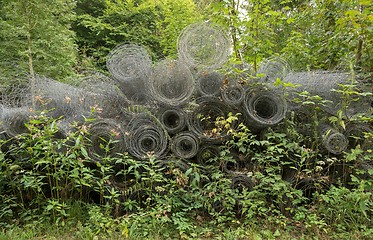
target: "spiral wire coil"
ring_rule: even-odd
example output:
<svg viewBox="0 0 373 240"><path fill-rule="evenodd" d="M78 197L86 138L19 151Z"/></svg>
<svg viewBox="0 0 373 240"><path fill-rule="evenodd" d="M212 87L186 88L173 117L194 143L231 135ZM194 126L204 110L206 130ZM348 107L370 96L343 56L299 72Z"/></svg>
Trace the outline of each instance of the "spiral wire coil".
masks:
<svg viewBox="0 0 373 240"><path fill-rule="evenodd" d="M265 60L261 62L258 69L257 74L264 75L260 79L261 82L266 83L273 83L277 81L277 79L284 80L291 71L291 67L287 61L279 57L274 57L266 59Z"/></svg>
<svg viewBox="0 0 373 240"><path fill-rule="evenodd" d="M136 158L144 160L150 157L153 157L158 159L163 158L168 151L168 145L169 137L166 130L163 127L155 118L147 113L134 114L134 115L131 121L129 122L128 131L130 133L129 140L128 151Z"/></svg>
<svg viewBox="0 0 373 240"><path fill-rule="evenodd" d="M171 147L171 150L176 157L183 159L189 159L197 155L199 148L199 141L196 135L188 131L184 131L186 132L181 132L176 135L172 138L170 143Z"/></svg>
<svg viewBox="0 0 373 240"><path fill-rule="evenodd" d="M322 124L319 126L319 130L321 138L322 143L326 150L331 153L336 155L341 154L348 148L348 140L345 135L341 133L336 129L326 124Z"/></svg>
<svg viewBox="0 0 373 240"><path fill-rule="evenodd" d="M227 137L227 129L218 129L216 125L218 118L222 118L226 119L228 116L228 114L234 112L232 108L218 99L214 97L203 97L196 100L198 106L193 109L189 118L188 124L189 130L196 134L200 139L215 142L219 142L223 140ZM234 129L235 125L230 126Z"/></svg>
<svg viewBox="0 0 373 240"><path fill-rule="evenodd" d="M147 88L148 82L152 72L152 63L151 59L149 55L144 47L131 44L123 44L118 46L111 51L107 57L106 65L109 71L114 78L118 81L119 87L125 95L132 103L137 104L146 104L149 98L149 93Z"/></svg>
<svg viewBox="0 0 373 240"><path fill-rule="evenodd" d="M224 77L223 75L215 71L203 71L198 74L197 79L197 87L198 91L201 96L214 96L219 97L220 95L221 89L223 85Z"/></svg>
<svg viewBox="0 0 373 240"><path fill-rule="evenodd" d="M116 154L122 154L127 151L127 142L126 144L127 137L119 124L111 119L101 119L96 121L88 126L88 138L90 142L88 146L88 153L91 158L95 161L101 162L103 158L108 157L112 157L119 156Z"/></svg>
<svg viewBox="0 0 373 240"><path fill-rule="evenodd" d="M248 89L246 93L245 99L243 103L243 108L247 123L249 128L253 129L260 129L275 125L282 121L285 118L287 109L287 103L280 95L273 91L259 88L255 88L251 89Z"/></svg>
<svg viewBox="0 0 373 240"><path fill-rule="evenodd" d="M178 39L177 47L179 56L185 62L192 68L205 69L205 68L214 69L218 68L224 64L228 60L230 53L230 42L228 37L221 28L210 23L205 22L203 23L197 23L190 25L183 30Z"/></svg>
<svg viewBox="0 0 373 240"><path fill-rule="evenodd" d="M187 66L182 62L178 60L171 60L167 59L160 62L155 66L151 79L149 88L154 99L163 104L174 106L180 106L189 102L191 98L194 93L195 86L195 82L192 74Z"/></svg>
<svg viewBox="0 0 373 240"><path fill-rule="evenodd" d="M3 113L0 120L2 123L5 132L8 136L13 137L14 137L23 133L27 133L29 131L25 124L30 120L31 114L28 109L29 108L23 107L19 107L17 108L11 108L3 109Z"/></svg>
<svg viewBox="0 0 373 240"><path fill-rule="evenodd" d="M187 113L181 108L168 106L164 106L162 107L161 107L158 114L160 122L170 135L175 134L185 129L187 125L188 118L187 117Z"/></svg>
<svg viewBox="0 0 373 240"><path fill-rule="evenodd" d="M105 118L118 118L121 114L123 109L129 106L129 101L120 89L114 80L109 77L99 73L97 73L87 76L80 81L79 88L82 90L80 99L84 99L83 104L83 111L88 112L95 111L97 115Z"/></svg>

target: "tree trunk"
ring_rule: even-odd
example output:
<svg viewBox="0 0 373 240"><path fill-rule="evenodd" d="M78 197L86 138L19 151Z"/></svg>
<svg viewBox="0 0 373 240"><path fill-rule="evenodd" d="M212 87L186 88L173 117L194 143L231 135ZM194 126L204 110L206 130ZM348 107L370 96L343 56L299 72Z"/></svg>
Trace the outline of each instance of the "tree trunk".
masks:
<svg viewBox="0 0 373 240"><path fill-rule="evenodd" d="M30 88L31 94L32 108L35 109L35 100L36 94L35 90L36 80L34 71L32 54L31 43L31 39L29 34L28 36L28 60L30 79Z"/></svg>

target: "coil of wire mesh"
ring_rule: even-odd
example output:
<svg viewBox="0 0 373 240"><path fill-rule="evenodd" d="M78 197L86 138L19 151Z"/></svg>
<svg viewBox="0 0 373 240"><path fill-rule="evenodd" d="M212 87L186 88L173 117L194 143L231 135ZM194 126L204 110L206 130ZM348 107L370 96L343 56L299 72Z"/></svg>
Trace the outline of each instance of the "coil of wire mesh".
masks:
<svg viewBox="0 0 373 240"><path fill-rule="evenodd" d="M260 87L256 88L251 88L246 91L245 98L243 103L243 107L244 113L248 127L253 130L259 130L268 127L273 126L281 122L285 118L287 109L287 102L282 96L271 90L267 90L263 88Z"/></svg>
<svg viewBox="0 0 373 240"><path fill-rule="evenodd" d="M250 159L248 159L241 153L237 151L230 151L230 152L226 157L225 155L224 161L221 162L222 166L222 170L226 173L232 174L236 174L248 172L250 167Z"/></svg>
<svg viewBox="0 0 373 240"><path fill-rule="evenodd" d="M188 159L192 158L197 155L199 148L199 141L196 135L191 132L187 131L186 131L176 134L171 140L170 145L172 153L177 157L181 158L182 159Z"/></svg>
<svg viewBox="0 0 373 240"><path fill-rule="evenodd" d="M219 97L220 95L224 80L224 75L216 71L209 71L205 70L200 72L197 77L197 86L198 92L200 96L212 96Z"/></svg>
<svg viewBox="0 0 373 240"><path fill-rule="evenodd" d="M348 147L348 140L345 135L340 132L336 129L329 125L325 123L319 125L319 132L321 139L322 144L327 151L333 154L334 154L338 155L343 153Z"/></svg>
<svg viewBox="0 0 373 240"><path fill-rule="evenodd" d="M180 132L186 128L187 124L187 113L181 108L169 106L161 106L158 112L158 117L163 126L167 131L170 135Z"/></svg>
<svg viewBox="0 0 373 240"><path fill-rule="evenodd" d="M135 104L141 104L146 105L149 99L149 90L147 89L148 81L150 77L152 70L152 63L151 59L149 55L144 47L132 44L121 44L112 50L107 57L106 65L108 69L111 74L118 82L119 87L123 93L124 93L128 100Z"/></svg>
<svg viewBox="0 0 373 240"><path fill-rule="evenodd" d="M176 158L172 156L169 156L165 158L158 161L157 164L160 170L161 170L166 174L172 174L170 171L177 169L184 173L185 172L190 168L190 166L188 162L188 160L184 159Z"/></svg>
<svg viewBox="0 0 373 240"><path fill-rule="evenodd" d="M6 85L0 85L0 104L5 105L3 106L11 108L16 107L20 107L33 104L32 103L32 99L30 86L29 81L29 76L25 75L21 75L15 79L6 79Z"/></svg>
<svg viewBox="0 0 373 240"><path fill-rule="evenodd" d="M58 118L62 116L69 117L80 113L80 107L81 101L80 97L82 90L74 86L60 82L54 80L46 77L41 76L37 76L36 80L35 89L35 97L36 109L40 111L47 111L48 115L54 118Z"/></svg>
<svg viewBox="0 0 373 240"><path fill-rule="evenodd" d="M2 122L1 121L1 116L0 119L0 141L3 140L4 140L4 141L8 139L9 137L6 133L5 127L4 127Z"/></svg>
<svg viewBox="0 0 373 240"><path fill-rule="evenodd" d="M309 106L299 105L290 104L288 117L293 121L294 125L294 126L298 132L304 135L312 135L313 133L313 126L314 124L312 120L312 117L314 113L313 108Z"/></svg>
<svg viewBox="0 0 373 240"><path fill-rule="evenodd" d="M245 97L245 90L242 86L242 85L237 82L232 82L232 81L227 84L222 86L221 91L221 96L223 101L230 106L235 107L239 107L243 101Z"/></svg>
<svg viewBox="0 0 373 240"><path fill-rule="evenodd" d="M230 54L230 48L231 48L229 39L221 27L207 22L197 23L190 25L183 30L178 39L177 48L179 57L192 68L203 69L205 68L214 69L221 67L228 59Z"/></svg>
<svg viewBox="0 0 373 240"><path fill-rule="evenodd" d="M152 75L150 79L149 88L154 99L162 104L165 104L173 106L180 106L189 102L191 97L194 93L195 87L195 82L192 74L187 66L182 61L178 60L165 59L157 64L154 69Z"/></svg>
<svg viewBox="0 0 373 240"><path fill-rule="evenodd" d="M194 108L190 115L188 123L189 130L196 134L200 138L204 141L219 142L223 141L227 136L228 129L221 127L217 126L217 121L219 118L226 119L229 115L229 113L234 113L233 109L229 106L221 101L217 98L213 97L201 97L196 100L198 106ZM238 124L237 122L233 122L230 127L234 129L236 128Z"/></svg>
<svg viewBox="0 0 373 240"><path fill-rule="evenodd" d="M252 190L254 186L254 182L252 178L244 174L232 174L230 175L231 183L231 188L239 190L241 192L245 189L249 191L251 191Z"/></svg>
<svg viewBox="0 0 373 240"><path fill-rule="evenodd" d="M89 143L87 149L88 153L92 160L98 162L103 161L103 158L110 157L114 157L127 151L127 136L122 128L120 124L112 119L99 119L88 126L88 135Z"/></svg>
<svg viewBox="0 0 373 240"><path fill-rule="evenodd" d="M322 109L330 114L336 114L339 109L341 109L342 100L341 96L338 92L333 90L334 88L335 90L340 89L339 84L348 84L351 78L351 74L344 72L320 71L310 71L308 72L292 72L286 76L285 81L297 85L293 92L301 92L306 91L312 96L316 96L316 95L320 97L319 103L323 102L322 104L318 104L322 107ZM369 99L359 102L358 106L355 106L354 112L366 112L369 107ZM297 97L297 94L291 93L291 96Z"/></svg>
<svg viewBox="0 0 373 240"><path fill-rule="evenodd" d="M217 160L213 158L218 158L220 155L220 145L217 145L209 143L203 143L201 144L197 154L196 159L199 164L206 165L210 164L210 161Z"/></svg>
<svg viewBox="0 0 373 240"><path fill-rule="evenodd" d="M151 67L152 63L151 59L149 55L144 47L132 44L121 44L112 50L107 57L106 65L108 69L112 76L120 82L125 82L134 78L139 78L139 81L144 81L148 79L151 73Z"/></svg>
<svg viewBox="0 0 373 240"><path fill-rule="evenodd" d="M161 124L158 119L148 113L138 113L134 114L128 126L129 132L130 133L129 140L128 150L130 154L139 159L144 160L153 157L157 159L160 159L164 157L168 151L168 147L169 137L166 131Z"/></svg>
<svg viewBox="0 0 373 240"><path fill-rule="evenodd" d="M257 74L261 75L265 75L259 78L260 82L267 83L271 84L277 81L277 79L284 80L289 73L291 72L291 68L288 62L285 60L279 57L273 57L266 59L260 63L257 73Z"/></svg>
<svg viewBox="0 0 373 240"><path fill-rule="evenodd" d="M146 105L148 106L153 105L151 99L152 101L152 98L146 82L140 78L138 77L134 77L130 79L127 79L127 81L118 83L118 86L123 93L129 101L130 105Z"/></svg>
<svg viewBox="0 0 373 240"><path fill-rule="evenodd" d="M101 117L106 118L118 118L121 114L124 108L128 107L129 103L126 97L116 84L114 80L102 74L96 73L85 77L80 81L79 87L83 90L81 99L84 99L83 103L83 107L85 111L96 110L95 114Z"/></svg>
<svg viewBox="0 0 373 240"><path fill-rule="evenodd" d="M30 132L25 124L29 121L32 114L31 113L27 107L18 107L16 108L7 108L3 109L2 119L1 120L5 131L8 136L13 137L14 137L23 133L25 133Z"/></svg>

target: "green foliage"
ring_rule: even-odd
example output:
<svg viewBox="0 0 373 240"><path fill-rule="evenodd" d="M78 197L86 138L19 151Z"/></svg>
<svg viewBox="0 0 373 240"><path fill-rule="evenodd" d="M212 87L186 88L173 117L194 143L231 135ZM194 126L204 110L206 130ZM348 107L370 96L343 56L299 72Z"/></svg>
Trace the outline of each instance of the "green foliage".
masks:
<svg viewBox="0 0 373 240"><path fill-rule="evenodd" d="M338 231L352 231L360 229L367 230L369 234L373 234L373 230L368 230L366 223L369 222L372 215L372 201L373 199L372 192L367 190L372 188L371 182L360 181L354 178L358 188L350 189L343 187L338 188L333 186L328 192L320 196L321 200L318 206L318 212L329 225L335 226Z"/></svg>
<svg viewBox="0 0 373 240"><path fill-rule="evenodd" d="M193 2L189 0L187 1L153 1L143 0L141 1L104 1L96 3L96 5L90 4L86 1L80 1L77 8L78 16L74 28L77 34L78 43L79 47L87 57L93 57L100 67L103 68L107 55L111 49L122 43L131 43L146 46L154 60L169 56L175 56L176 52L176 44L178 36L183 28L189 24L200 19L194 13L195 7Z"/></svg>
<svg viewBox="0 0 373 240"><path fill-rule="evenodd" d="M73 236L81 239L104 238L116 239L121 238L139 239L150 238L216 238L221 235L231 239L249 237L253 234L241 230L264 224L267 229L254 229L257 235L266 238L274 238L293 228L300 228L304 234L316 231L319 238L323 238L334 231L341 236L350 231L361 238L369 236L371 227L370 218L373 200L371 192L372 182L369 177L362 180L352 176L351 184L342 186L337 183L328 189L323 184L327 181L324 174L328 169L326 156L303 146L302 138L292 127L290 119L284 123L288 131L269 130L259 135L252 133L243 123L236 129L231 128L240 116L231 115L217 121L217 128L227 128L231 139L227 141L219 156L209 159L210 164L202 166L192 163L186 168L180 168L179 159L169 159L167 164L162 160L150 158L146 161L133 159L125 153L118 157L105 157L99 162L91 161L87 152L86 128L84 124L65 139L57 138L56 119L50 119L41 115L30 120L27 125L29 132L8 140L1 142L0 166L1 228L10 229L15 226L52 225L60 231L64 229L75 228ZM250 164L238 175L250 180L251 186L232 184L237 172L222 170L221 166L228 162L235 164L239 159L232 158L231 153L236 151ZM353 151L345 155L349 162L357 161L362 155L363 151ZM312 177L319 177L310 185L306 185L304 180ZM290 169L295 182L286 176ZM27 233L36 236L37 232ZM357 172L359 178L364 176Z"/></svg>
<svg viewBox="0 0 373 240"><path fill-rule="evenodd" d="M70 0L48 1L33 0L27 1L11 1L5 0L1 2L0 15L0 54L2 57L0 64L0 73L12 78L21 72L32 73L31 67L36 73L41 74L61 80L74 74L74 66L76 62L76 47L74 41L74 33L70 30L70 25L75 16L73 10L75 7L75 1Z"/></svg>

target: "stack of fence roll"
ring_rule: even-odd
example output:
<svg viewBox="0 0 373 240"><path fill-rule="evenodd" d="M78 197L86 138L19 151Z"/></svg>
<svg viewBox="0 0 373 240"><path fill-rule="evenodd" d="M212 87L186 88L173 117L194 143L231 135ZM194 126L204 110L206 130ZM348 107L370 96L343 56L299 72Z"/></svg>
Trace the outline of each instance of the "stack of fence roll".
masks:
<svg viewBox="0 0 373 240"><path fill-rule="evenodd" d="M177 47L178 59L166 59L154 64L144 47L131 44L123 44L113 49L107 57L107 67L111 76L96 73L87 75L75 86L38 76L35 82L29 85L22 84L13 84L1 93L0 112L0 138L5 139L27 132L26 123L30 117L41 112L55 118L60 118L56 125L61 127L59 138L65 137L73 130L70 124L87 124L87 135L91 146L87 148L89 157L98 162L107 157L116 157L123 153L127 152L135 158L146 161L151 157L161 160L162 165L175 163L175 159L181 159L181 164L185 169L188 163L195 162L205 166L219 163L221 147L229 137L228 130L218 124L218 120L237 113L239 117L230 127L235 128L241 123L246 125L253 133L259 133L282 122L287 117L291 118L299 132L313 138L317 137L324 150L333 156L337 156L357 146L372 147L364 141L364 132L372 132L369 124L349 123L345 129L335 126L327 120L336 115L346 99L333 89L338 89L340 84L349 84L350 75L343 72L292 72L286 61L278 57L273 57L263 61L255 75L248 63L241 66L227 64L231 47L227 35L216 25L209 23L197 23L187 27L180 35ZM232 152L233 163L223 162L222 169L232 178L232 188L252 188L253 182L245 173L251 163ZM362 98L345 111L347 122L353 114L371 111L368 96ZM319 95L324 101L306 99L306 95L301 96L297 93L308 91L310 96ZM289 82L299 86L295 90L283 88L281 82ZM313 126L315 114L320 117L318 126ZM87 123L83 123L85 118L95 119Z"/></svg>

